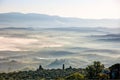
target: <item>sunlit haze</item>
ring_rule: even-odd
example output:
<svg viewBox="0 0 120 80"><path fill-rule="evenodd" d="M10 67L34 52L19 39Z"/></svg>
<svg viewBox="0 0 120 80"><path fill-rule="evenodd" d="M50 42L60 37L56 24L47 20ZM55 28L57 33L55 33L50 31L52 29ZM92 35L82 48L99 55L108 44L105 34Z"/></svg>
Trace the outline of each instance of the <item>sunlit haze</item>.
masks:
<svg viewBox="0 0 120 80"><path fill-rule="evenodd" d="M31 13L36 13L45 14L61 16L68 17L84 18L95 19L104 19L102 18L114 19L112 18L116 19L120 18L120 0L0 0L0 13L13 12Z"/></svg>

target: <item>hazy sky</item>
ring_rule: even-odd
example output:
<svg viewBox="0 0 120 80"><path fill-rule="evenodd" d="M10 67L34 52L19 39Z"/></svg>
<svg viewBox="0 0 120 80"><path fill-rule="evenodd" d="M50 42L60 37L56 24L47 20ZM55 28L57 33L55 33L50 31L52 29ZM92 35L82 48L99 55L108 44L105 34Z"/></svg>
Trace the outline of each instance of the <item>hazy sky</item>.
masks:
<svg viewBox="0 0 120 80"><path fill-rule="evenodd" d="M70 17L87 18L99 19L104 18L120 18L120 0L0 0L0 11L1 13L10 12L15 12L32 13L39 13L43 14L56 15Z"/></svg>

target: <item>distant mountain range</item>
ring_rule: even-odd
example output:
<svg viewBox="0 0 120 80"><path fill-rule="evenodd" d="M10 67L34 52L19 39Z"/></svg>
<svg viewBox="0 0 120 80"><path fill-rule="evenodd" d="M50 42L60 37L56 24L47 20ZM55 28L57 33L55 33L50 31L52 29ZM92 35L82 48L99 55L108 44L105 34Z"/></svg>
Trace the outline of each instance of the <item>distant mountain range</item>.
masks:
<svg viewBox="0 0 120 80"><path fill-rule="evenodd" d="M39 28L37 27L41 28L45 28L48 27L46 28L57 27L120 27L119 24L120 26L120 19L86 19L72 18L66 17L52 16L43 14L27 13L29 14L17 13L0 13L0 28L3 27L32 27L37 28L35 27Z"/></svg>

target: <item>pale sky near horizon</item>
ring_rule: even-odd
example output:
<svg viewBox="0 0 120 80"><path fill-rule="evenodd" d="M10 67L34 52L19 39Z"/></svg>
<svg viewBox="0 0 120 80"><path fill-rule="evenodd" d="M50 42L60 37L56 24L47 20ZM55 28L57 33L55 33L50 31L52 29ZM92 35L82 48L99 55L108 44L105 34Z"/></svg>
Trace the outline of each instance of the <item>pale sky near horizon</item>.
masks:
<svg viewBox="0 0 120 80"><path fill-rule="evenodd" d="M0 13L13 12L31 13L37 13L44 14L55 15L67 17L86 18L97 19L107 18L109 19L110 18L118 18L116 19L120 18L120 0L0 0Z"/></svg>

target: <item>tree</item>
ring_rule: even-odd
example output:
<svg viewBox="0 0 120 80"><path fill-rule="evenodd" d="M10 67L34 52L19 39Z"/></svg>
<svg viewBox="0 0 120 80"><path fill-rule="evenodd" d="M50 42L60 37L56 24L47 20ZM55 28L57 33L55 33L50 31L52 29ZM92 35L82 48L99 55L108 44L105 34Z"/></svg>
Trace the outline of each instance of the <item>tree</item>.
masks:
<svg viewBox="0 0 120 80"><path fill-rule="evenodd" d="M69 66L69 69L72 69L72 66Z"/></svg>
<svg viewBox="0 0 120 80"><path fill-rule="evenodd" d="M98 74L99 76L99 72L100 74L104 68L104 66L105 65L101 64L102 63L98 61L94 61L92 65L88 65L86 68L86 76L91 79L95 79L99 78Z"/></svg>
<svg viewBox="0 0 120 80"><path fill-rule="evenodd" d="M37 70L37 71L44 70L41 64L38 69Z"/></svg>
<svg viewBox="0 0 120 80"><path fill-rule="evenodd" d="M109 66L110 72L110 78L113 79L120 79L120 63L116 63L118 64L115 64L110 67Z"/></svg>

